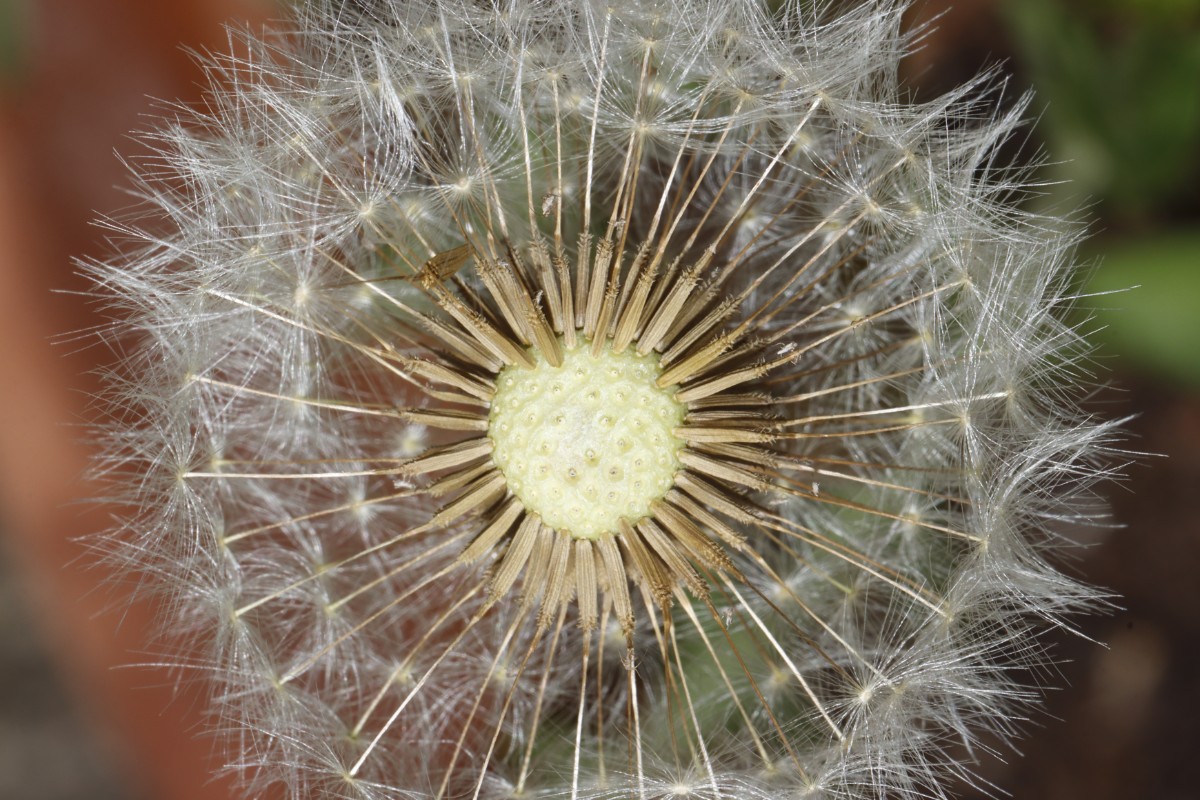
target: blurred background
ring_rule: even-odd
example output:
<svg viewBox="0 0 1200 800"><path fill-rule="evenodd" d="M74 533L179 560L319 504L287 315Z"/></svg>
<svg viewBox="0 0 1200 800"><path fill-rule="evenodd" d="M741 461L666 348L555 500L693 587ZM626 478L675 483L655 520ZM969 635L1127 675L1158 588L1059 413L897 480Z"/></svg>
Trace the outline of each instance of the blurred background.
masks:
<svg viewBox="0 0 1200 800"><path fill-rule="evenodd" d="M1192 764L1200 737L1200 0L957 0L925 0L911 10L912 24L933 26L904 65L906 81L917 98L934 96L999 63L1010 77L1006 95L1012 103L1029 86L1037 89L1025 154L1045 153L1038 204L1054 209L1085 208L1095 234L1084 248L1080 290L1091 295L1080 318L1100 343L1096 377L1111 384L1088 400L1089 409L1109 417L1130 415L1128 448L1145 452L1110 491L1117 528L1092 533L1066 569L1119 595L1119 609L1081 622L1083 637L1060 635L1054 648L1062 663L1045 712L1030 720L1020 751L983 761L983 777L1013 796L1033 800L1179 799L1198 796ZM72 257L106 252L93 214L126 206L124 171L113 152L138 153L129 131L149 128L154 98L197 100L201 73L181 46L222 48L225 23L260 25L279 12L269 0L0 0L0 797L16 800L213 800L230 797L230 785L214 777L211 743L198 735L202 694L177 684L168 671L143 665L153 608L128 604L78 540L106 526L106 513L82 478L90 452L84 429L95 368L109 356L85 335L101 321L71 263Z"/></svg>

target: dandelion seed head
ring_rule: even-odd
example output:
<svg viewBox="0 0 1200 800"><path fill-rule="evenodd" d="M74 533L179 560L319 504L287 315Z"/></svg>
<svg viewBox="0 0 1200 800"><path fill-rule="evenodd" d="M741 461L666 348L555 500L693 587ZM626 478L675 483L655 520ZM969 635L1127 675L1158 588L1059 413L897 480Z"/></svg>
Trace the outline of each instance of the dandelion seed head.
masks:
<svg viewBox="0 0 1200 800"><path fill-rule="evenodd" d="M1058 525L1087 521L1111 426L1078 411L1088 345L1064 319L1077 226L1020 210L1023 174L998 165L998 150L1019 123L1023 106L997 112L990 75L928 104L903 103L895 67L910 41L898 28L904 4L874 0L835 13L823 4L701 0L510 2L308 0L275 35L239 37L233 53L211 57L211 96L152 135L157 154L134 173L146 208L110 225L121 255L89 267L132 338L110 383L109 472L131 508L107 552L168 597L168 629L191 661L201 652L213 682L213 717L248 796L279 791L291 798L941 797L984 733L1008 739L1036 696L1019 671L1047 663L1037 635L1097 598L1050 565Z"/></svg>

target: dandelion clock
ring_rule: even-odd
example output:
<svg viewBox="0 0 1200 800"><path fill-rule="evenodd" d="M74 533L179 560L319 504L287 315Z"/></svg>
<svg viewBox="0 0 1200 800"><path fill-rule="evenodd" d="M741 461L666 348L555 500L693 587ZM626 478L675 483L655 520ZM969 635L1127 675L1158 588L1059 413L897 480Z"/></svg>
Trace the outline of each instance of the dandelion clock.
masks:
<svg viewBox="0 0 1200 800"><path fill-rule="evenodd" d="M894 798L944 796L1038 699L1027 670L1048 661L1039 637L1096 596L1047 562L1063 525L1083 520L1110 428L1078 411L1084 342L1065 320L1076 225L1021 210L1025 179L997 159L1022 110L997 111L986 79L928 104L906 103L895 73L909 42L898 30L903 4L874 0L847 10L750 0L640 0L612 5L584 0L312 0L268 36L236 36L231 53L208 61L212 88L201 108L173 111L150 138L156 154L134 165L140 209L108 223L117 256L88 266L119 324L122 362L109 379L106 471L129 509L104 551L163 597L174 661L210 683L212 730L248 798Z"/></svg>

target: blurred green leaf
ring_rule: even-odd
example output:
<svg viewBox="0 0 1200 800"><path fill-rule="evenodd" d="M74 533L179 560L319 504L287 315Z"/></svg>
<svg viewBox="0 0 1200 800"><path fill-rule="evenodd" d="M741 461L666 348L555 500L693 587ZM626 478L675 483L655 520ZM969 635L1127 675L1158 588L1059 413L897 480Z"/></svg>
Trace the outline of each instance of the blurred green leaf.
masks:
<svg viewBox="0 0 1200 800"><path fill-rule="evenodd" d="M25 0L0 0L0 77L7 76L19 73L25 62L25 49L27 38L28 9Z"/></svg>
<svg viewBox="0 0 1200 800"><path fill-rule="evenodd" d="M1177 21L1193 20L1200 16L1200 0L1096 0L1095 5L1100 8L1120 10L1137 14L1171 19Z"/></svg>
<svg viewBox="0 0 1200 800"><path fill-rule="evenodd" d="M1200 231L1116 244L1105 252L1100 266L1088 281L1086 291L1095 294L1119 292L1091 298L1087 304L1095 310L1095 318L1104 328L1096 338L1121 357L1124 366L1149 370L1183 383L1200 386Z"/></svg>
<svg viewBox="0 0 1200 800"><path fill-rule="evenodd" d="M1200 4L1195 0L1107 0L1093 4L1063 0L1010 0L1005 6L1008 23L1045 113L1042 128L1054 158L1063 160L1054 170L1054 177L1069 181L1069 190L1085 197L1099 198L1109 211L1136 220L1151 216L1174 198L1192 190L1200 171Z"/></svg>

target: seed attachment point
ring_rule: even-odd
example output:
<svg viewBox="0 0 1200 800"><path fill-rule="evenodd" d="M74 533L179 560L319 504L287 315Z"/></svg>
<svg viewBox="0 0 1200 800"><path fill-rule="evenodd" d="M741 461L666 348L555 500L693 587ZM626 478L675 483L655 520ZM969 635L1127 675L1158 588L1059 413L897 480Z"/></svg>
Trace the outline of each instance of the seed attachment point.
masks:
<svg viewBox="0 0 1200 800"><path fill-rule="evenodd" d="M539 514L547 525L581 539L593 540L603 534L617 532L621 518L635 524L651 512L651 504L668 493L680 464L678 453L685 442L673 433L683 420L687 409L673 397L674 391L656 386L660 373L657 355L642 356L630 351L617 353L605 342L596 356L593 345L581 342L576 348L562 350L562 364L556 367L538 352L532 370L516 364L499 372L491 405L488 435L494 446L492 457L513 491L529 509Z"/></svg>

